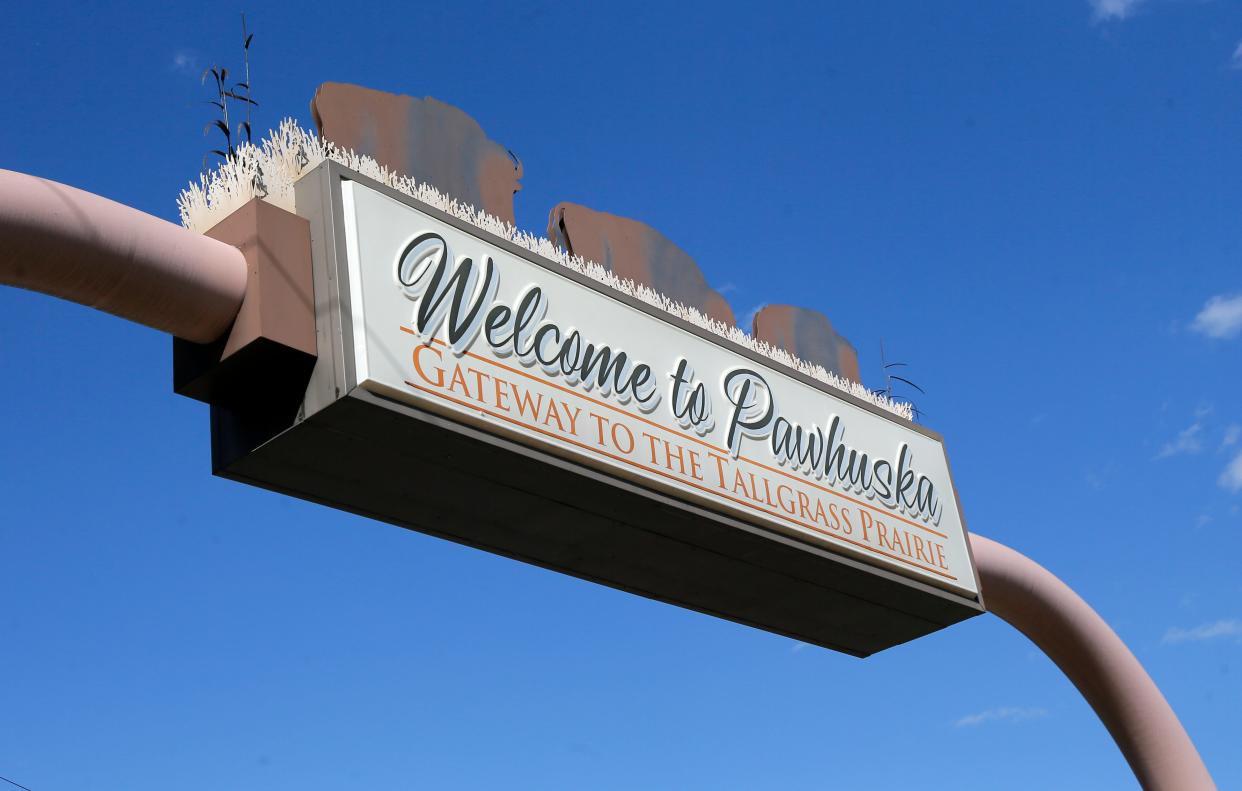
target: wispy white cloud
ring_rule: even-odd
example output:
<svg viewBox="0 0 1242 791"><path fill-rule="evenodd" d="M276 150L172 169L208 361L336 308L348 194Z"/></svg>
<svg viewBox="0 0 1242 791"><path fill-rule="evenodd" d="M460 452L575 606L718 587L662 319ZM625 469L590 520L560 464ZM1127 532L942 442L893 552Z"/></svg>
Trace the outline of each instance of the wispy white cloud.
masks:
<svg viewBox="0 0 1242 791"><path fill-rule="evenodd" d="M1201 432L1203 427L1201 422L1197 421L1185 429L1179 432L1176 438L1164 444L1156 456L1157 460L1177 455L1198 453L1202 448Z"/></svg>
<svg viewBox="0 0 1242 791"><path fill-rule="evenodd" d="M192 50L178 50L173 56L171 63L172 70L193 76L198 77L200 72L197 55Z"/></svg>
<svg viewBox="0 0 1242 791"><path fill-rule="evenodd" d="M1242 439L1242 425L1236 424L1231 424L1225 430L1222 438L1221 449L1228 448L1238 443L1239 439Z"/></svg>
<svg viewBox="0 0 1242 791"><path fill-rule="evenodd" d="M1210 298L1191 324L1191 328L1212 338L1227 339L1242 333L1242 294L1228 295L1218 295Z"/></svg>
<svg viewBox="0 0 1242 791"><path fill-rule="evenodd" d="M1163 644L1176 644L1188 642L1198 642L1225 637L1233 637L1242 638L1242 621L1235 619L1225 619L1186 629L1175 627L1168 629L1162 639Z"/></svg>
<svg viewBox="0 0 1242 791"><path fill-rule="evenodd" d="M1118 469L1117 463L1110 459L1103 463L1088 468L1084 471L1083 476L1085 483L1091 488L1098 491L1106 488L1116 476Z"/></svg>
<svg viewBox="0 0 1242 791"><path fill-rule="evenodd" d="M1125 19L1134 13L1145 0L1088 0L1095 19L1101 21Z"/></svg>
<svg viewBox="0 0 1242 791"><path fill-rule="evenodd" d="M745 332L750 333L753 326L754 319L759 312L769 304L767 303L759 303L753 307L743 316L739 322L739 326Z"/></svg>
<svg viewBox="0 0 1242 791"><path fill-rule="evenodd" d="M1223 488L1234 493L1242 492L1242 452L1239 452L1225 468L1222 472L1218 479L1218 484Z"/></svg>
<svg viewBox="0 0 1242 791"><path fill-rule="evenodd" d="M954 726L959 728L978 726L990 722L1018 722L1046 717L1048 713L1044 708L1001 707L986 710L964 716L955 721Z"/></svg>
<svg viewBox="0 0 1242 791"><path fill-rule="evenodd" d="M1235 48L1230 61L1232 67L1236 69L1242 69L1242 42L1240 42Z"/></svg>

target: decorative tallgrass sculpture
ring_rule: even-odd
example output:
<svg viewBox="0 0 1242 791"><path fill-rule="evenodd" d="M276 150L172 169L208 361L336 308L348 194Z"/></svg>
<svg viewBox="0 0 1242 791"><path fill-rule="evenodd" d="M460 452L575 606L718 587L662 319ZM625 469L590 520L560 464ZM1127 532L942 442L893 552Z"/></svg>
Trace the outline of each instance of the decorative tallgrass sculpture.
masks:
<svg viewBox="0 0 1242 791"><path fill-rule="evenodd" d="M370 157L340 147L301 128L293 119L286 119L259 143L242 142L233 147L233 154L182 191L176 199L184 227L202 233L255 197L294 212L294 183L303 174L329 159L487 232L518 245L535 254L573 270L619 292L635 298L810 377L911 421L914 415L911 405L889 397L882 391L875 391L755 338L735 326L712 319L697 309L680 303L644 285L614 275L599 264L568 253L544 237L532 234L445 195L434 187L389 170Z"/></svg>

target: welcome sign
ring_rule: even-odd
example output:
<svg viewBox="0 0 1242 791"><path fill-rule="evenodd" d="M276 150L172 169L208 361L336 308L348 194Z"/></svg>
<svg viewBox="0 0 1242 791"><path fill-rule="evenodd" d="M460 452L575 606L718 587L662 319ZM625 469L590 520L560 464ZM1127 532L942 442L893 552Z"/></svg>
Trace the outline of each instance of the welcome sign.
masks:
<svg viewBox="0 0 1242 791"><path fill-rule="evenodd" d="M622 298L555 263L519 251L361 182L345 179L339 185L348 294L342 320L348 322L354 375L359 388L548 453L660 493L967 598L979 593L943 444L937 436L716 337Z"/></svg>

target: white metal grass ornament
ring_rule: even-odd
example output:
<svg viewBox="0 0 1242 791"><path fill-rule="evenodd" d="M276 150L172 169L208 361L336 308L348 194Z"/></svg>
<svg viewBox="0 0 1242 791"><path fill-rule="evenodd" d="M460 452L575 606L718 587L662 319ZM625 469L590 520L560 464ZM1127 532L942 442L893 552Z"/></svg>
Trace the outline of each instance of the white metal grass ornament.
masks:
<svg viewBox="0 0 1242 791"><path fill-rule="evenodd" d="M300 127L293 119L286 119L259 144L245 143L236 146L233 157L203 175L179 194L177 200L182 226L201 234L255 197L287 210L294 212L294 183L306 172L328 159L565 267L822 382L908 420L914 419L911 405L890 398L753 337L734 325L725 324L633 280L620 278L597 263L569 253L546 238L518 229L513 225L452 198L433 187L387 169L371 157L342 148Z"/></svg>

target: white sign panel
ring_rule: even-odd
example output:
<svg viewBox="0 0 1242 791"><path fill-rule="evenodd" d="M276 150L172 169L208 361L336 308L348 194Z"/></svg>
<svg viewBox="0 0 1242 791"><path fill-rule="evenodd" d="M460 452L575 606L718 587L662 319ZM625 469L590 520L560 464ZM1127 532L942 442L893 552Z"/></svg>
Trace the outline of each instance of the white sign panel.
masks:
<svg viewBox="0 0 1242 791"><path fill-rule="evenodd" d="M673 496L958 593L977 594L961 516L942 444L898 419L879 415L711 340L573 279L558 263L539 264L362 185L346 181L343 192L356 375L359 386L539 448Z"/></svg>

